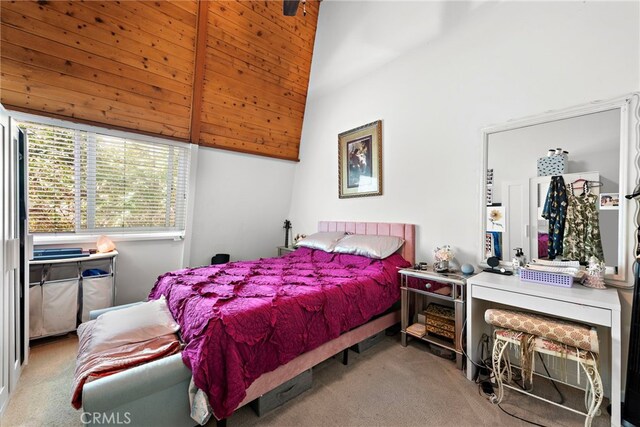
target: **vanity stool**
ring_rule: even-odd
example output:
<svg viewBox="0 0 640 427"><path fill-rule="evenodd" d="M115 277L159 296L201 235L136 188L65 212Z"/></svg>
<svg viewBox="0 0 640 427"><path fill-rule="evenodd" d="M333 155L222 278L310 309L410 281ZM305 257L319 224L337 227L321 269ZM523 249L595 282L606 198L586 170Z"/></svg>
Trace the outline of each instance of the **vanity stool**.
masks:
<svg viewBox="0 0 640 427"><path fill-rule="evenodd" d="M599 350L597 332L592 326L526 312L501 309L487 309L485 313L485 321L495 327L492 357L493 370L497 386L497 392L491 403L499 404L504 397L504 386L586 416L585 427L590 427L593 417L597 414L603 399L604 390L598 367L598 358ZM585 399L586 413L556 403L509 385L512 378L512 367L507 350L508 344L519 348L522 378L532 386L535 352L577 362L585 373L588 381L585 391Z"/></svg>

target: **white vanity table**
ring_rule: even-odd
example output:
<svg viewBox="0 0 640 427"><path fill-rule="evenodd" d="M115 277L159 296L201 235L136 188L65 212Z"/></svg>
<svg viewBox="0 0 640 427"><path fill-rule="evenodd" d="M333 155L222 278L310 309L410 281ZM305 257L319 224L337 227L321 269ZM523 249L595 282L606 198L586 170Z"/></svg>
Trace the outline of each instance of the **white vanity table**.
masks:
<svg viewBox="0 0 640 427"><path fill-rule="evenodd" d="M571 188L582 178L590 182L599 193L616 193L620 201L616 210L605 209L597 203L597 224L601 235L605 266L604 279L608 285L623 288L631 288L635 284L632 271L635 255L639 250L635 231L640 221L637 203L627 200L622 196L639 190L640 165L637 160L640 149L640 93L633 93L617 98L580 105L513 120L482 129L482 165L478 179L482 184L480 194L479 264L485 266L489 255L498 258L501 266L510 269L514 248L525 248L526 258L548 258L549 221L541 215L548 195L548 176L538 176L537 162L548 149L560 147L569 151L566 167L561 174ZM612 404L611 425L621 425L621 406L622 362L626 355L622 355L621 323L630 323L629 301L625 301L623 313L618 290L611 288L603 290L585 288L575 283L571 289L520 281L517 276L505 276L489 273L482 273L467 280L467 346L469 357L476 362L479 358L478 343L484 333L491 334L491 329L484 321L484 310L497 306L528 311L585 323L597 326L600 345L600 370L606 392ZM474 378L475 368L468 362L468 379Z"/></svg>
<svg viewBox="0 0 640 427"><path fill-rule="evenodd" d="M484 322L484 313L486 309L500 305L515 309L520 309L604 327L599 329L599 334L603 329L609 333L607 337L599 337L601 344L609 342L609 348L600 349L605 352L609 355L602 359L601 369L606 369L606 363L610 362L610 379L611 383L610 400L612 404L611 426L620 426L621 415L621 307L617 290L610 288L604 290L592 289L575 284L571 289L520 281L518 276L507 276L483 272L467 280L467 341L468 357L475 362L479 363L478 345L483 333L491 334L491 327ZM476 370L473 364L467 363L467 379L473 380Z"/></svg>

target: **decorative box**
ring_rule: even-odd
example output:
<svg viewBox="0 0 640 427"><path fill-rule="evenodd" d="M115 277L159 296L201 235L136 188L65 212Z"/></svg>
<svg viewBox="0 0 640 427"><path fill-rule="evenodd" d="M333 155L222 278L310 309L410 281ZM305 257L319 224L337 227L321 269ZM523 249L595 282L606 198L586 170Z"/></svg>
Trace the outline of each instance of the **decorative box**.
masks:
<svg viewBox="0 0 640 427"><path fill-rule="evenodd" d="M455 337L455 310L452 308L438 304L432 303L427 306L426 312L424 312L426 319L426 329L428 333L453 340Z"/></svg>
<svg viewBox="0 0 640 427"><path fill-rule="evenodd" d="M537 176L554 176L561 175L567 173L568 169L568 156L565 154L555 154L553 155L539 158L537 162Z"/></svg>

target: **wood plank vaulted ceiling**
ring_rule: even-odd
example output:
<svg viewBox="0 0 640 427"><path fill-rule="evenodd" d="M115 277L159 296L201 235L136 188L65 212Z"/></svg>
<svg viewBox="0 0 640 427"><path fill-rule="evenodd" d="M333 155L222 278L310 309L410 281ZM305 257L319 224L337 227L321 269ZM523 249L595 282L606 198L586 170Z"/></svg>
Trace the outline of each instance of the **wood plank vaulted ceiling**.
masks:
<svg viewBox="0 0 640 427"><path fill-rule="evenodd" d="M9 109L169 138L201 145L297 161L299 148L319 6L316 0L307 0L305 17L300 6L296 17L282 16L282 0L166 1L0 1L1 34L0 55L0 102Z"/></svg>

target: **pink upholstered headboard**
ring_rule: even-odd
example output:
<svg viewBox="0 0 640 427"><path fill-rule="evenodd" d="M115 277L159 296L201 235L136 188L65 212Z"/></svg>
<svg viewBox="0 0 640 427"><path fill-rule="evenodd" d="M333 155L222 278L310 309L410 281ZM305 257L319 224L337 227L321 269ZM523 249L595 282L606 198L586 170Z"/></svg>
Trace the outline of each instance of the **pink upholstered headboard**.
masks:
<svg viewBox="0 0 640 427"><path fill-rule="evenodd" d="M331 221L320 221L318 224L318 231L343 231L356 234L397 236L402 238L406 241L401 249L401 255L413 265L415 262L415 224L389 223L359 222Z"/></svg>

